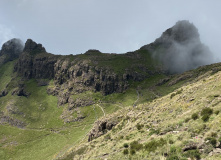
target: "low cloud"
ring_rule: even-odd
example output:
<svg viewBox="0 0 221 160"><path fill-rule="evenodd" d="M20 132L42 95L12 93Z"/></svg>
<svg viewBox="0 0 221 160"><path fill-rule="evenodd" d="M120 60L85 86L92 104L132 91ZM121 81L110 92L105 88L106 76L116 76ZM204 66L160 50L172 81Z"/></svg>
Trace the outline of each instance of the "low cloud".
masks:
<svg viewBox="0 0 221 160"><path fill-rule="evenodd" d="M1 46L7 41L13 38L15 38L15 34L13 34L12 30L1 24L0 25L0 44Z"/></svg>
<svg viewBox="0 0 221 160"><path fill-rule="evenodd" d="M207 46L202 43L201 43L198 31L197 29L193 24L188 21L178 21L175 26L165 31L160 38L156 39L154 43L154 49L152 49L153 57L153 58L157 59L163 63L163 65L164 69L170 73L181 73L188 70L197 68L197 67L209 64L216 62L214 55Z"/></svg>

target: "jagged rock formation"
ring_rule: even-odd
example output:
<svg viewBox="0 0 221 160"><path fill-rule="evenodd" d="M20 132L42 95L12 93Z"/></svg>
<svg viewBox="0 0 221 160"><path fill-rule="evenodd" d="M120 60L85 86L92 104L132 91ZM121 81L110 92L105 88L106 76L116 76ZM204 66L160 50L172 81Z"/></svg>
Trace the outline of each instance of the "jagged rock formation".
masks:
<svg viewBox="0 0 221 160"><path fill-rule="evenodd" d="M33 78L40 79L50 79L54 78L54 64L55 64L57 60L56 56L46 53L40 53L34 56L32 55L28 52L23 52L19 58L18 62L15 64L14 71L18 73L19 76L29 79Z"/></svg>
<svg viewBox="0 0 221 160"><path fill-rule="evenodd" d="M197 67L213 63L214 61L212 54L208 47L201 43L198 31L196 27L188 21L178 21L173 27L168 29L162 34L160 38L156 39L153 43L144 46L140 49L145 49L150 51L151 53L152 51L152 57L162 62L166 70L170 72L171 73L181 73L188 70L197 68Z"/></svg>
<svg viewBox="0 0 221 160"><path fill-rule="evenodd" d="M2 49L0 51L0 65L5 63L9 61L11 61L17 59L22 52L23 48L24 48L24 46L21 40L19 39L13 38L15 39L12 39L3 44Z"/></svg>
<svg viewBox="0 0 221 160"><path fill-rule="evenodd" d="M94 139L103 135L113 128L113 127L117 125L122 118L122 116L118 116L117 119L113 117L109 117L102 120L95 121L97 122L95 123L93 128L88 135L88 141L92 141Z"/></svg>
<svg viewBox="0 0 221 160"><path fill-rule="evenodd" d="M93 104L93 101L85 101L81 103L72 103L77 101L70 98L70 95L74 94L81 93L88 90L96 92L101 92L106 95L116 92L121 92L125 91L128 87L128 81L131 80L140 81L154 74L159 71L149 70L146 66L146 64L133 63L133 61L139 61L145 59L138 53L128 53L123 55L109 54L104 54L97 50L88 50L85 54L81 55L69 56L58 56L47 53L42 45L36 43L29 39L25 44L25 47L23 52L20 56L17 63L15 64L14 71L20 76L27 79L35 78L36 79L54 79L54 86L48 88L48 93L58 96L59 100L58 105L69 103L69 108L74 108L77 106L82 106L82 104ZM124 62L124 58L133 64L129 64L123 68L123 72L119 72L114 70L112 66L105 65L109 62L115 61L118 57L120 61Z"/></svg>
<svg viewBox="0 0 221 160"><path fill-rule="evenodd" d="M45 48L41 45L43 44L38 44L32 40L30 39L28 39L25 44L25 46L23 52L35 53L39 53L46 52Z"/></svg>
<svg viewBox="0 0 221 160"><path fill-rule="evenodd" d="M25 44L25 46L23 52L20 56L18 62L16 63L14 68L15 72L17 72L19 76L29 79L33 78L40 79L50 79L54 78L54 65L57 60L57 56L47 53L44 47L40 44L38 44L30 39L28 39Z"/></svg>

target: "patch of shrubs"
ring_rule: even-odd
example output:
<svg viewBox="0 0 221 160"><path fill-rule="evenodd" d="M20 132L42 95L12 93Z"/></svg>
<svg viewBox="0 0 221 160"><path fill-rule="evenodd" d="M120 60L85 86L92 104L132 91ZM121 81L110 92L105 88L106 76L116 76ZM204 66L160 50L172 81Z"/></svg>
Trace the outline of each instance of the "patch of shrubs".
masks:
<svg viewBox="0 0 221 160"><path fill-rule="evenodd" d="M185 119L185 123L189 122L191 118L190 119L189 117Z"/></svg>
<svg viewBox="0 0 221 160"><path fill-rule="evenodd" d="M127 155L129 153L128 149L124 149L123 152L124 155Z"/></svg>
<svg viewBox="0 0 221 160"><path fill-rule="evenodd" d="M125 142L123 146L125 147L123 148L128 148L130 146L126 143Z"/></svg>
<svg viewBox="0 0 221 160"><path fill-rule="evenodd" d="M75 150L75 154L81 155L86 151L87 147L85 146L86 147L82 147L76 151Z"/></svg>
<svg viewBox="0 0 221 160"><path fill-rule="evenodd" d="M218 140L219 144L219 146L217 147L221 148L221 136Z"/></svg>
<svg viewBox="0 0 221 160"><path fill-rule="evenodd" d="M160 146L162 146L166 144L167 143L166 140L165 141L162 137L161 139L157 141L155 140L153 140L145 144L144 149L149 152L153 152Z"/></svg>
<svg viewBox="0 0 221 160"><path fill-rule="evenodd" d="M141 124L137 123L136 127L139 131L140 130L145 126L142 124Z"/></svg>
<svg viewBox="0 0 221 160"><path fill-rule="evenodd" d="M214 112L217 116L218 115L220 111L218 110Z"/></svg>
<svg viewBox="0 0 221 160"><path fill-rule="evenodd" d="M195 120L199 118L198 114L197 113L193 113L191 117L194 121Z"/></svg>
<svg viewBox="0 0 221 160"><path fill-rule="evenodd" d="M149 132L149 134L150 136L154 134L158 134L157 135L160 133L160 129L155 129L151 128Z"/></svg>
<svg viewBox="0 0 221 160"><path fill-rule="evenodd" d="M177 155L177 150L175 146L171 146L170 148L170 152L168 154L167 160L179 160L179 157Z"/></svg>
<svg viewBox="0 0 221 160"><path fill-rule="evenodd" d="M143 144L139 144L138 141L133 141L130 145L130 149L133 150L139 151L140 150L143 148Z"/></svg>
<svg viewBox="0 0 221 160"><path fill-rule="evenodd" d="M211 145L215 148L217 143L217 142L216 138L212 137L208 137L204 140L208 140Z"/></svg>
<svg viewBox="0 0 221 160"><path fill-rule="evenodd" d="M197 149L195 150L188 150L188 151L184 153L184 156L188 158L199 160L201 159L199 150Z"/></svg>
<svg viewBox="0 0 221 160"><path fill-rule="evenodd" d="M182 90L178 90L176 93L172 93L170 97L171 99L175 96L182 93L183 89L180 89Z"/></svg>
<svg viewBox="0 0 221 160"><path fill-rule="evenodd" d="M201 117L201 119L205 122L207 122L209 120L210 116L213 112L213 109L206 107L208 108L204 108L201 112L202 119Z"/></svg>
<svg viewBox="0 0 221 160"><path fill-rule="evenodd" d="M207 115L211 115L213 113L213 109L206 107L208 108L204 108L201 112L201 116Z"/></svg>
<svg viewBox="0 0 221 160"><path fill-rule="evenodd" d="M130 152L131 155L133 155L137 152L133 149L131 149Z"/></svg>
<svg viewBox="0 0 221 160"><path fill-rule="evenodd" d="M210 116L211 115L206 115L208 114L204 115L203 115L201 119L205 122L207 122L209 120Z"/></svg>

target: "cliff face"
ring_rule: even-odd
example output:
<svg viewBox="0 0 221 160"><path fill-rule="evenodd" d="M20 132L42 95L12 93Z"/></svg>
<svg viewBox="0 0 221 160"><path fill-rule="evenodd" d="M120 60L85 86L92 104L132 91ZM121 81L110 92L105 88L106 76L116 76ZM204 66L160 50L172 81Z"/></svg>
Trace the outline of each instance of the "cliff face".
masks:
<svg viewBox="0 0 221 160"><path fill-rule="evenodd" d="M130 80L141 81L155 73L147 68L147 64L143 64L135 63L135 61L139 61L144 59L140 53L134 52L122 55L112 54L105 54L100 52L96 50L88 50L85 54L72 56L58 56L47 53L43 46L31 40L27 40L23 51L15 65L14 70L20 76L26 79L43 79L54 80L53 86L48 87L48 93L57 96L59 100L57 105L63 105L67 103L69 104L69 108L73 108L88 104L92 104L91 100L84 101L84 103L75 99L70 98L71 95L84 92L85 91L101 92L106 95L116 92L123 92L128 88ZM111 64L116 62L119 63L117 67ZM127 63L126 65L122 63Z"/></svg>
<svg viewBox="0 0 221 160"><path fill-rule="evenodd" d="M16 63L14 68L15 72L17 72L19 76L29 79L33 78L40 79L50 79L54 78L54 65L57 60L55 56L46 52L45 48L40 44L38 44L30 39L29 38L25 44L25 46L23 52L20 56L17 63Z"/></svg>
<svg viewBox="0 0 221 160"><path fill-rule="evenodd" d="M112 71L104 67L99 67L91 65L89 60L84 60L76 62L75 61L71 62L67 60L64 61L58 60L56 64L55 65L55 84L60 85L66 83L69 85L69 89L74 90L77 92L81 92L85 90L88 90L101 91L105 94L110 94L114 92L120 92L124 91L127 87L127 79L126 79L121 75L119 75Z"/></svg>
<svg viewBox="0 0 221 160"><path fill-rule="evenodd" d="M70 98L70 95L81 93L87 91L101 92L105 95L111 94L115 92L124 92L129 86L129 81L141 81L154 75L159 74L164 74L165 72L173 73L177 73L198 67L198 66L207 64L212 61L211 55L209 49L200 42L199 34L195 26L187 21L178 21L175 26L166 30L161 37L157 39L152 43L143 47L136 51L123 54L104 54L97 50L88 50L85 54L64 56L60 56L47 53L44 47L40 44L38 44L30 39L26 41L23 51L14 67L14 71L20 76L27 79L35 78L36 79L43 79L54 80L54 84L48 88L48 93L58 96L59 100L58 104L61 105L68 103L70 108L77 106L81 106L85 104L92 104L91 100L85 101L85 103L77 103L75 99ZM2 54L7 51L6 47L3 44ZM18 49L14 49L15 50L17 54ZM12 49L10 46L8 50Z"/></svg>

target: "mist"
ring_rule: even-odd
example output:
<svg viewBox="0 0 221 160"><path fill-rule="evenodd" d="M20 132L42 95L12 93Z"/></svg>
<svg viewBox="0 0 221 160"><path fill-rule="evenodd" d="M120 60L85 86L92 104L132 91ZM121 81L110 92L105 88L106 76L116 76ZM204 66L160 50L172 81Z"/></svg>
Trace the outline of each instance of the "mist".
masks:
<svg viewBox="0 0 221 160"><path fill-rule="evenodd" d="M12 38L19 38L25 41L30 38L44 46L48 52L55 54L78 54L86 52L89 49L97 49L105 53L123 53L136 50L142 46L151 43L157 38L168 28L174 25L177 21L186 19L195 24L199 31L201 41L210 48L211 52L214 53L214 58L219 62L221 47L220 43L221 35L221 20L219 16L221 13L221 1L215 0L213 2L209 1L193 0L182 1L172 0L165 1L141 0L139 2L130 0L113 1L89 0L74 0L70 1L50 0L45 1L41 0L0 0L0 45Z"/></svg>
<svg viewBox="0 0 221 160"><path fill-rule="evenodd" d="M181 73L188 70L197 68L197 67L214 63L217 61L213 54L208 47L201 42L200 37L198 30L194 24L186 20L181 20L183 21L178 21L174 26L168 29L157 39L151 45L147 45L143 48L150 50L154 59L156 59L162 62L164 69L170 73L174 74L175 73Z"/></svg>
<svg viewBox="0 0 221 160"><path fill-rule="evenodd" d="M175 41L173 41L171 46L164 51L158 51L154 52L153 57L155 58L157 57L164 65L164 69L170 73L174 74L175 73L182 73L182 72L197 68L197 67L214 63L216 62L216 60L211 52L208 47L195 41L189 42L187 42L183 44L178 43Z"/></svg>

